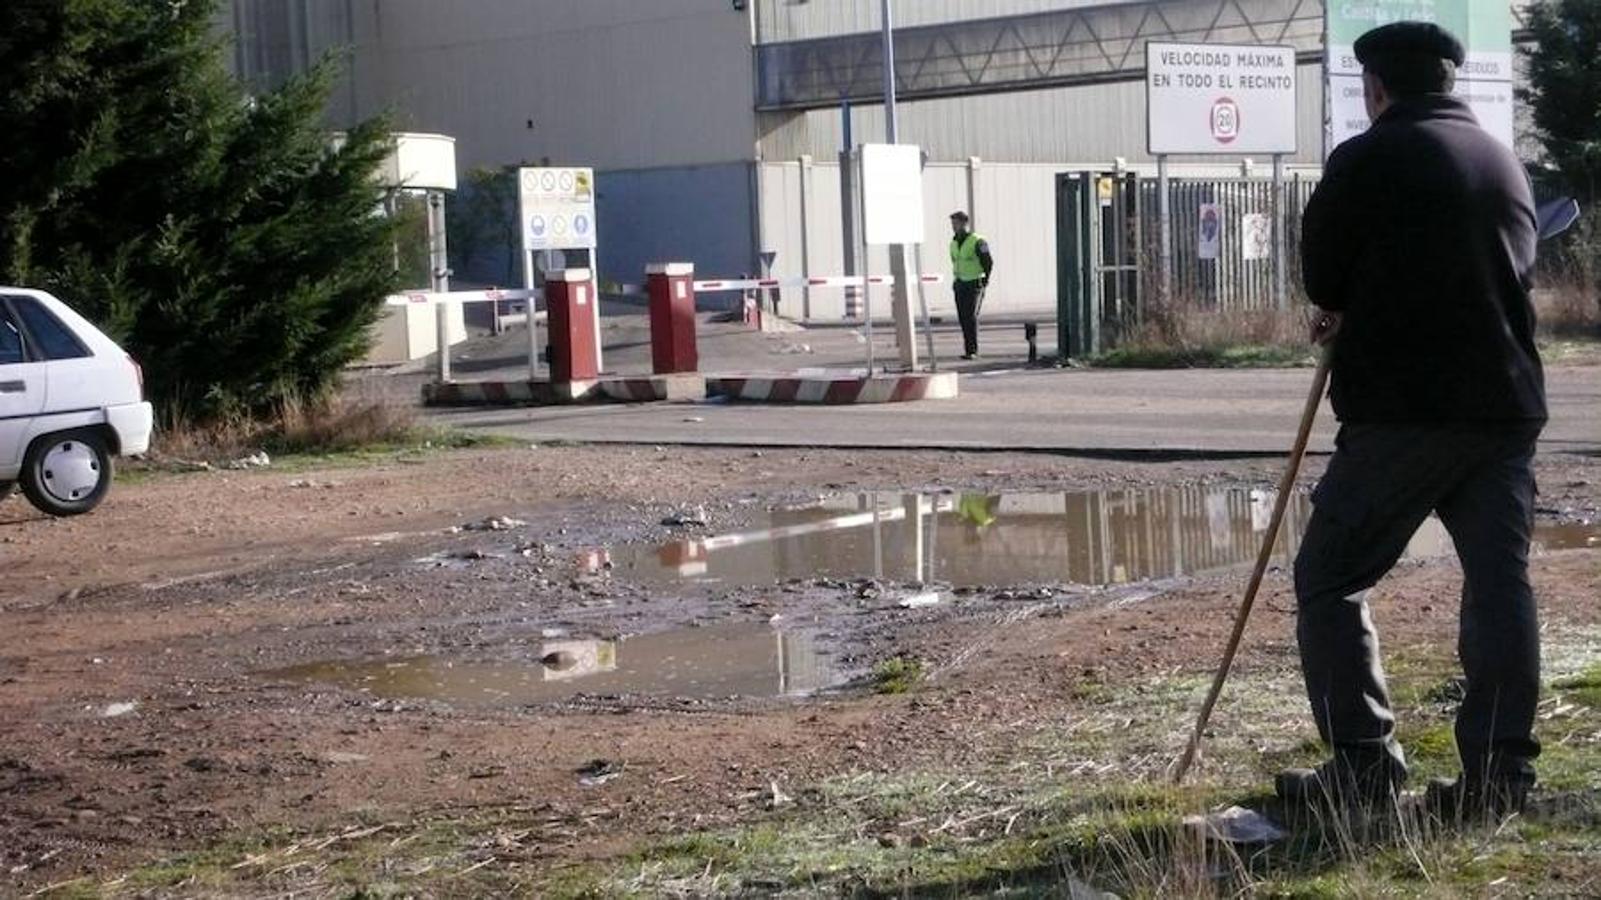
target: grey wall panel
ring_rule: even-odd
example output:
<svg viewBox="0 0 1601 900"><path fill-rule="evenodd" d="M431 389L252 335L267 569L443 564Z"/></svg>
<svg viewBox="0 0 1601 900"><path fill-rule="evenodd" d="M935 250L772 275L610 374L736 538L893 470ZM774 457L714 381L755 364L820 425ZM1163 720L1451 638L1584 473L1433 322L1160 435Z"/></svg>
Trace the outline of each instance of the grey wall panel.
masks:
<svg viewBox="0 0 1601 900"><path fill-rule="evenodd" d="M597 208L601 277L624 283L643 283L645 265L655 262L693 262L700 277L725 276L751 270L755 256L752 244L751 163L737 163L711 166L603 172L597 174Z"/></svg>
<svg viewBox="0 0 1601 900"><path fill-rule="evenodd" d="M909 102L898 106L902 141L919 144L937 161L958 161L973 156L1004 162L1052 162L1066 160L1109 163L1115 158L1147 161L1144 81L1124 81L1095 85ZM840 110L816 110L800 114L764 113L759 118L761 157L768 160L785 160L808 154L821 158L838 153L844 121ZM1323 105L1320 66L1313 64L1298 66L1298 153L1293 159L1309 163L1321 160ZM853 107L854 138L858 143L884 140L882 105Z"/></svg>
<svg viewBox="0 0 1601 900"><path fill-rule="evenodd" d="M234 65L250 81L269 88L335 48L350 47L351 70L331 102L330 117L336 126L389 110L404 130L442 132L456 137L461 166L542 161L610 168L634 168L750 160L755 138L750 22L725 0L587 0L583 3L519 0L234 0L231 23L239 38Z"/></svg>
<svg viewBox="0 0 1601 900"><path fill-rule="evenodd" d="M463 165L549 160L555 163L630 168L746 160L751 158L754 133L748 24L721 0L673 0L658 4L563 4L562 15L540 17L527 12L531 4L503 0L463 5L404 0L380 6L385 93L403 113L405 128L454 134Z"/></svg>

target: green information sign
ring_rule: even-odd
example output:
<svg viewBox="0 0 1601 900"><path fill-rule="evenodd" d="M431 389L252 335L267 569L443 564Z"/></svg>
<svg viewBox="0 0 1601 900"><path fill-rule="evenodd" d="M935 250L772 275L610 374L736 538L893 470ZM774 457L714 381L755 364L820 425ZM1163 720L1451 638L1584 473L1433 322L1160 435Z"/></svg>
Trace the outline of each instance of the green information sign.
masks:
<svg viewBox="0 0 1601 900"><path fill-rule="evenodd" d="M1327 0L1329 43L1336 46L1351 46L1363 32L1382 25L1404 20L1432 22L1455 34L1472 53L1504 53L1509 51L1512 20L1509 0Z"/></svg>
<svg viewBox="0 0 1601 900"><path fill-rule="evenodd" d="M1365 130L1369 124L1363 101L1360 64L1354 54L1354 43L1365 31L1398 21L1431 21L1455 35L1467 50L1467 61L1458 73L1457 95L1469 101L1483 126L1509 146L1513 146L1513 56L1511 43L1512 21L1510 0L1326 0L1327 31L1326 86L1328 99L1327 150Z"/></svg>

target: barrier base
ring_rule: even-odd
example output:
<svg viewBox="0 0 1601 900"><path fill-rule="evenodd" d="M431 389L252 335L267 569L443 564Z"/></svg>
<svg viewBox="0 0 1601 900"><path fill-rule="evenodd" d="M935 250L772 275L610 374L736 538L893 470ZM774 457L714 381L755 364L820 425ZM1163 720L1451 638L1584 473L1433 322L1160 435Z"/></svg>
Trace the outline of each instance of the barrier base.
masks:
<svg viewBox="0 0 1601 900"><path fill-rule="evenodd" d="M623 402L648 402L674 400L697 400L705 397L705 380L701 375L675 374L663 376L622 377L556 383L545 381L499 381L426 384L422 391L424 406L536 406Z"/></svg>
<svg viewBox="0 0 1601 900"><path fill-rule="evenodd" d="M765 377L730 377L708 378L706 382L707 397L722 397L732 401L777 404L810 404L835 405L886 403L954 399L959 395L958 374L953 372L929 373L801 377L787 376Z"/></svg>

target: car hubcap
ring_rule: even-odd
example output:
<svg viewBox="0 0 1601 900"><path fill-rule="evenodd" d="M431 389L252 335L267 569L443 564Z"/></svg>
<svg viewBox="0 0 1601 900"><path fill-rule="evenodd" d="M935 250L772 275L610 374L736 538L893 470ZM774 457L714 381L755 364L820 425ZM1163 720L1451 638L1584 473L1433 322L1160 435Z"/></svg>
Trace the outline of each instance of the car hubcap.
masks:
<svg viewBox="0 0 1601 900"><path fill-rule="evenodd" d="M55 499L62 502L77 502L92 494L99 484L102 477L100 462L91 448L80 441L63 441L50 449L44 457L42 479L46 491Z"/></svg>

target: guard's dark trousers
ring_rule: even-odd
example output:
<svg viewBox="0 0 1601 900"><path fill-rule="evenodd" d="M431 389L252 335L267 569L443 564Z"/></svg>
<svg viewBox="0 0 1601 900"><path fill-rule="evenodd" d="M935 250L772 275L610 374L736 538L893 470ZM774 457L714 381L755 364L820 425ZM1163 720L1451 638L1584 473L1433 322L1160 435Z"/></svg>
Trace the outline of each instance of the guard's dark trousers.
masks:
<svg viewBox="0 0 1601 900"><path fill-rule="evenodd" d="M1313 496L1314 512L1295 566L1299 642L1309 699L1320 734L1342 760L1358 768L1387 767L1390 778L1405 779L1405 758L1394 736L1395 724L1367 600L1369 591L1402 556L1411 537L1431 512L1437 512L1455 545L1464 573L1458 652L1468 684L1454 730L1465 777L1533 783L1533 761L1541 749L1531 734L1539 691L1539 641L1535 603L1527 569L1536 490L1532 464L1539 423L1486 423L1469 425L1348 424L1338 433L1337 451Z"/></svg>
<svg viewBox="0 0 1601 900"><path fill-rule="evenodd" d="M980 282L956 280L954 284L955 301L964 341L964 353L970 356L978 353L977 326L978 304L981 294Z"/></svg>

